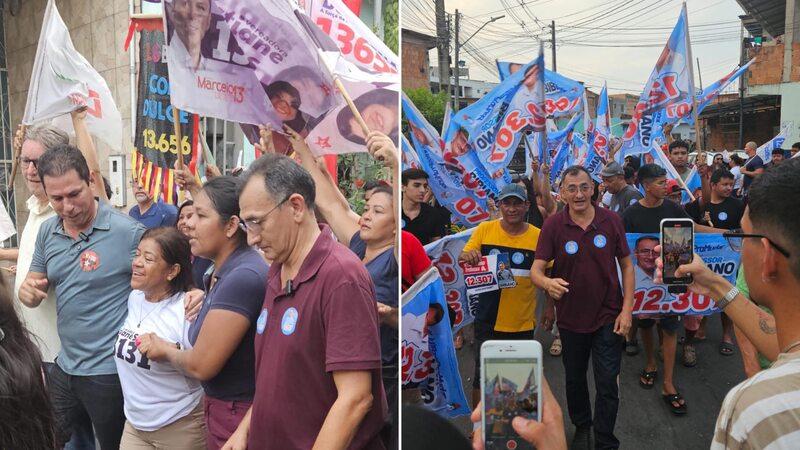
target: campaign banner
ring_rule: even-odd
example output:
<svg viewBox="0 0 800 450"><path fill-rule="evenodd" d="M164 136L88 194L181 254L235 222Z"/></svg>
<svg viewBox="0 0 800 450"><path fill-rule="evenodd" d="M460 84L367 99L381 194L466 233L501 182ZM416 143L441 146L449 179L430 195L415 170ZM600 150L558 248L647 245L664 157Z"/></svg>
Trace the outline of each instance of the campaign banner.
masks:
<svg viewBox="0 0 800 450"><path fill-rule="evenodd" d="M476 164L468 165L468 158L474 158L471 151L465 158L460 158L458 154L443 148L442 140L433 126L429 123L405 94L402 94L402 102L403 112L409 125L410 135L422 168L429 176L428 182L439 204L448 209L453 214L454 222L474 226L489 218L487 199L500 191L485 181L486 176ZM445 114L446 122L450 114L448 109ZM467 162L468 170L462 162Z"/></svg>
<svg viewBox="0 0 800 450"><path fill-rule="evenodd" d="M474 315L470 308L463 271L458 263L458 258L462 251L464 246L470 238L475 228L471 228L455 234L449 235L425 246L425 250L433 265L440 273L444 288L445 296L448 305L455 313L455 318L452 330L457 331L474 320Z"/></svg>
<svg viewBox="0 0 800 450"><path fill-rule="evenodd" d="M770 161L771 159L772 150L782 147L786 139L789 129L793 127L792 122L783 126L777 136L758 147L756 154L760 156L765 163Z"/></svg>
<svg viewBox="0 0 800 450"><path fill-rule="evenodd" d="M631 120L623 137L623 143L620 152L622 158L628 155L646 153L651 147L655 133L659 133L653 116L658 112L683 101L691 101L691 96L695 94L691 72L691 51L688 40L688 28L685 3L681 8L681 13L667 43L662 51L633 112Z"/></svg>
<svg viewBox="0 0 800 450"><path fill-rule="evenodd" d="M548 116L560 117L573 114L581 109L585 92L585 86L579 82L545 68L544 70L545 108ZM512 75L525 66L524 64L511 62L502 62L498 61L497 66L501 82Z"/></svg>
<svg viewBox="0 0 800 450"><path fill-rule="evenodd" d="M400 69L399 58L372 31L342 0L304 0L304 7L306 12L317 26L335 42L344 58L366 71L393 74L398 74Z"/></svg>
<svg viewBox="0 0 800 450"><path fill-rule="evenodd" d="M402 295L401 373L402 389L420 388L422 398L426 407L446 417L456 417L471 413L463 388L458 366L442 279L436 269L431 268Z"/></svg>
<svg viewBox="0 0 800 450"><path fill-rule="evenodd" d="M506 169L512 158L522 135L529 131L544 131L546 122L544 87L544 59L540 45L539 57L532 63L514 73L481 99L456 114L450 123L448 133L455 139L458 133L463 135L462 139L474 148L478 161L500 188L511 181ZM452 141L445 138L446 147Z"/></svg>
<svg viewBox="0 0 800 450"><path fill-rule="evenodd" d="M654 284L652 280L655 268L655 259L661 255L656 254L653 249L659 242L659 233L647 234L628 233L627 238L634 262L635 284L633 315L654 315L673 314L704 315L719 312L712 298L689 292L681 294L670 294L665 285ZM732 250L722 234L714 234L696 233L694 237L694 250L711 270L720 275L733 284L735 284L741 258L741 254Z"/></svg>
<svg viewBox="0 0 800 450"><path fill-rule="evenodd" d="M181 110L179 115L181 135L180 143L175 133L173 118L173 108L170 95L171 86L164 54L164 33L160 28L150 29L141 28L140 32L139 47L139 73L136 104L137 112L134 145L131 168L133 179L141 182L155 198L161 197L167 203L178 204L178 189L174 176L174 169L178 156L182 157L185 165L191 171L197 174L195 164L200 150L199 121L197 115Z"/></svg>
<svg viewBox="0 0 800 450"><path fill-rule="evenodd" d="M67 27L60 15L54 0L48 0L32 70L26 106L22 121L26 125L53 119L53 124L71 134L75 134L69 113L83 106L87 106L86 125L90 132L116 151L122 151L122 119L106 81L74 47Z"/></svg>

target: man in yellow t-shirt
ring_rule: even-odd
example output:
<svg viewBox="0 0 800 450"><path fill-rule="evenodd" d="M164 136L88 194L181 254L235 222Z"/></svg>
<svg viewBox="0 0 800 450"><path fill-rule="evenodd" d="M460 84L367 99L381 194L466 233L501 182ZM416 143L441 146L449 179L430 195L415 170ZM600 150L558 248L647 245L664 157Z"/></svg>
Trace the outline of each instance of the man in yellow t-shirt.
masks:
<svg viewBox="0 0 800 450"><path fill-rule="evenodd" d="M476 265L480 263L482 256L506 254L516 286L477 294L477 299L470 299L471 307L474 313L475 344L477 349L487 340L526 340L533 339L535 323L536 296L535 287L531 281L529 272L533 263L540 230L526 222L527 213L530 206L525 189L516 184L510 184L503 188L498 199L501 219L481 223L475 230L459 256L459 262L469 265ZM475 353L475 370L473 380L473 407L480 399L480 353L478 349Z"/></svg>

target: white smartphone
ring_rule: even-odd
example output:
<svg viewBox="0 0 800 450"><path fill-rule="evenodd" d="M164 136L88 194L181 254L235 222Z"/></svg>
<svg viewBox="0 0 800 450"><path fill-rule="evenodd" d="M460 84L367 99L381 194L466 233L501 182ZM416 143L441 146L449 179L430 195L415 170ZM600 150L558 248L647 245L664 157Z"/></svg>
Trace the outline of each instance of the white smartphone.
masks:
<svg viewBox="0 0 800 450"><path fill-rule="evenodd" d="M484 342L480 349L481 369L482 427L485 446L485 450L502 449L534 449L532 445L520 437L514 430L511 424L514 417L521 416L530 419L540 420L541 414L542 346L537 340L516 341L494 340Z"/></svg>

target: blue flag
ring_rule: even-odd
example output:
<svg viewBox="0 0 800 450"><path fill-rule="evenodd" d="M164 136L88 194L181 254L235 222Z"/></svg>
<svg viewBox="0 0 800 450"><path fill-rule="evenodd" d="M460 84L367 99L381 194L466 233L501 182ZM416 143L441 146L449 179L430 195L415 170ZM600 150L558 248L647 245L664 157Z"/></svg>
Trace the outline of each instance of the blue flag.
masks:
<svg viewBox="0 0 800 450"><path fill-rule="evenodd" d="M426 407L446 417L454 417L470 414L470 409L464 392L453 342L453 337L442 280L437 269L432 267L402 296L402 368L401 375L403 389L419 388Z"/></svg>
<svg viewBox="0 0 800 450"><path fill-rule="evenodd" d="M401 135L402 161L402 170L405 170L409 168L416 168L423 169L419 159L417 153L404 135Z"/></svg>
<svg viewBox="0 0 800 450"><path fill-rule="evenodd" d="M545 104L547 114L556 117L573 114L581 110L585 89L584 85L577 81L571 79L545 68L544 72L545 92L546 101ZM503 81L525 66L525 64L509 62L499 62L498 60L497 64L500 80Z"/></svg>
<svg viewBox="0 0 800 450"><path fill-rule="evenodd" d="M592 148L597 155L604 161L608 159L608 154L610 150L611 140L611 118L610 114L607 89L605 83L599 97L597 108L597 112L596 123L593 132L591 143Z"/></svg>

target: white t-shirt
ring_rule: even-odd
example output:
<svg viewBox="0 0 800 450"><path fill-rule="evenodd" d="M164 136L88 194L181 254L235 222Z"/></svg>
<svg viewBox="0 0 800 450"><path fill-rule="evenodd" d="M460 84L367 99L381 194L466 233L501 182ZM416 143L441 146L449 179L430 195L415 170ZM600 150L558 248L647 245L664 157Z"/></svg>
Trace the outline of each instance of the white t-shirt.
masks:
<svg viewBox="0 0 800 450"><path fill-rule="evenodd" d="M48 219L55 216L55 212L49 203L41 204L35 196L30 196L26 203L30 213L24 228L20 236L19 251L14 287L15 306L27 328L33 335L41 354L44 362L53 362L61 348L61 344L57 328L57 320L55 290L51 285L46 297L37 308L30 308L22 304L18 299L18 292L30 269L32 261L37 237L42 224Z"/></svg>
<svg viewBox="0 0 800 450"><path fill-rule="evenodd" d="M734 176L734 189L737 190L742 187L743 175L741 172L741 168L738 166L734 166L730 171Z"/></svg>
<svg viewBox="0 0 800 450"><path fill-rule="evenodd" d="M124 396L124 409L127 420L137 429L143 431L156 431L191 413L201 399L202 389L199 381L189 377L168 362L154 362L141 355L134 342L139 335L151 332L170 343L179 343L182 349L192 348L187 335L189 324L185 319L184 304L185 294L181 292L158 303L151 303L145 300L144 292L134 289L128 299L128 314L116 340L114 351L116 364Z"/></svg>

